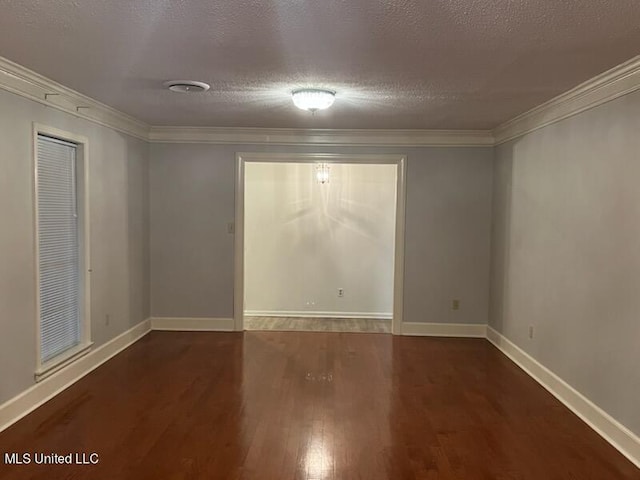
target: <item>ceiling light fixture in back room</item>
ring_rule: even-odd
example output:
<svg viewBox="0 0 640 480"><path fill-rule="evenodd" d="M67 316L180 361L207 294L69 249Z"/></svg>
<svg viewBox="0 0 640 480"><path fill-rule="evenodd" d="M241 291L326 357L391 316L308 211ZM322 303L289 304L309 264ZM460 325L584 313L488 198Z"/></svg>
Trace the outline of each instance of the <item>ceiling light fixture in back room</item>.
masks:
<svg viewBox="0 0 640 480"><path fill-rule="evenodd" d="M292 99L295 106L303 110L306 110L314 113L318 110L322 110L330 107L334 103L336 92L330 90L313 88L307 88L305 89L300 89L292 91Z"/></svg>
<svg viewBox="0 0 640 480"><path fill-rule="evenodd" d="M318 183L323 184L329 183L330 173L330 166L326 163L320 163L316 165L316 179Z"/></svg>

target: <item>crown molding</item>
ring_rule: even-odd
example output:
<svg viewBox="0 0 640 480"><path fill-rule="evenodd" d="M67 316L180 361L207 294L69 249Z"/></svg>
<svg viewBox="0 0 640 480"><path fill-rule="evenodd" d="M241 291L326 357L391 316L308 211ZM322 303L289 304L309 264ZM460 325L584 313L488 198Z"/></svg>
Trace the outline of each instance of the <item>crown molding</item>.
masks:
<svg viewBox="0 0 640 480"><path fill-rule="evenodd" d="M414 130L338 129L308 129L209 127L151 127L149 140L154 143L189 143L299 145L348 146L401 146L405 147L436 146L451 146L466 147L491 146L495 143L491 132L487 130Z"/></svg>
<svg viewBox="0 0 640 480"><path fill-rule="evenodd" d="M496 145L503 143L562 120L640 89L640 55L595 77L560 95L502 124L493 130Z"/></svg>
<svg viewBox="0 0 640 480"><path fill-rule="evenodd" d="M148 140L149 125L87 96L75 91L7 59L0 57L0 88L45 105L86 120L144 140Z"/></svg>
<svg viewBox="0 0 640 480"><path fill-rule="evenodd" d="M71 89L7 59L0 57L0 88L50 107L149 142L164 143L254 144L287 145L360 146L458 146L462 147L491 146L495 143L490 130L428 130L306 129L211 127L152 127L137 119Z"/></svg>
<svg viewBox="0 0 640 480"><path fill-rule="evenodd" d="M0 88L72 115L152 143L264 144L273 145L371 146L390 147L487 147L500 144L524 135L640 89L640 55L627 61L556 97L500 125L493 130L464 130L314 129L151 126L137 119L60 84L7 59L0 57Z"/></svg>

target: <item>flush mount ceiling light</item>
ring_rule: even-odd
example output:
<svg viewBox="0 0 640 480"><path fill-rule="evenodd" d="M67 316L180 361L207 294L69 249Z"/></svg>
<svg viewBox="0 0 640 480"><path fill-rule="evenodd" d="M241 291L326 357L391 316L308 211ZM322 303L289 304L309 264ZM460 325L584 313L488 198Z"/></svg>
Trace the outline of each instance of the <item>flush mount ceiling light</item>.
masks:
<svg viewBox="0 0 640 480"><path fill-rule="evenodd" d="M303 110L311 111L313 113L318 110L329 108L334 103L335 97L335 92L323 89L300 89L292 92L292 99L295 106Z"/></svg>
<svg viewBox="0 0 640 480"><path fill-rule="evenodd" d="M165 87L174 92L185 93L195 93L204 92L209 90L210 86L203 82L187 80L171 80L173 81L168 81L163 84Z"/></svg>

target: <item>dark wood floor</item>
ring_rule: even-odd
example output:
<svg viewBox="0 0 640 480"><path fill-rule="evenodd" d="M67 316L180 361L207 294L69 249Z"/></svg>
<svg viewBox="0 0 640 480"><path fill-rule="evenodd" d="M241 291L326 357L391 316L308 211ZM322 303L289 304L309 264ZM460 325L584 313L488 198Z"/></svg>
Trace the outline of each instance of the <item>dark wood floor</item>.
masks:
<svg viewBox="0 0 640 480"><path fill-rule="evenodd" d="M203 333L153 332L21 421L0 434L0 452L98 452L101 461L95 466L0 466L0 479L133 479L139 480L234 479L278 480L299 479L377 480L382 479L584 480L640 479L637 469L485 340L400 337L369 334L279 332Z"/></svg>

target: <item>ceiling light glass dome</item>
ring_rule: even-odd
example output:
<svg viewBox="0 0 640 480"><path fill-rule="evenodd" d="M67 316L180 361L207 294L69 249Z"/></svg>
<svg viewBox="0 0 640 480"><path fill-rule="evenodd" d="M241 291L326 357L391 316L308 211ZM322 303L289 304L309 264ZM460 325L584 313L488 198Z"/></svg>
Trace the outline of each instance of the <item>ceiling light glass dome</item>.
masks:
<svg viewBox="0 0 640 480"><path fill-rule="evenodd" d="M335 92L329 90L319 89L300 89L292 92L292 99L295 106L303 110L314 112L318 110L322 110L330 107L335 102Z"/></svg>

